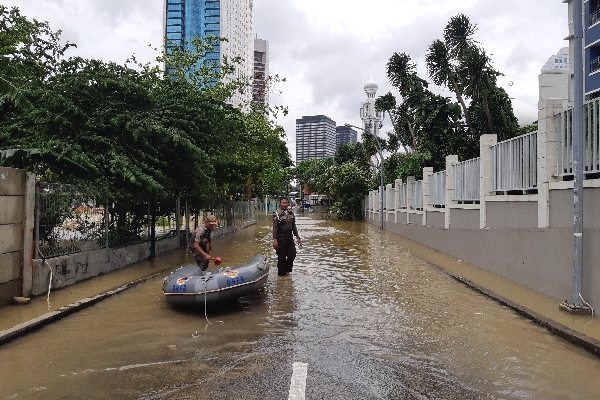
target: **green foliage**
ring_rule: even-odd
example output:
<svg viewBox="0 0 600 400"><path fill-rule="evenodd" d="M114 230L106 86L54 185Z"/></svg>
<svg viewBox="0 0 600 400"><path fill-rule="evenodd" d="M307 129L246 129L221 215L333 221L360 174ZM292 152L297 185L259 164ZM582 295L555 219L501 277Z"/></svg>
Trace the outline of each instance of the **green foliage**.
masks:
<svg viewBox="0 0 600 400"><path fill-rule="evenodd" d="M390 92L376 100L376 108L390 115L393 125L393 131L389 133L385 149L391 154L385 162L386 182L392 182L396 177L421 176L423 167L428 166L438 171L445 169L445 156L453 154L464 160L476 157L479 152L479 138L481 134L496 133L501 141L520 134L510 99L506 91L497 85L497 77L502 74L495 70L486 52L474 39L477 28L467 16L461 14L450 19L444 30L444 38L431 43L427 51L426 64L429 77L434 84L445 86L455 94L456 101L433 93L429 88L429 83L417 75L417 66L406 53L394 53L387 62L387 72L390 83L400 92L400 102Z"/></svg>
<svg viewBox="0 0 600 400"><path fill-rule="evenodd" d="M398 166L395 170L396 176L401 179L406 180L410 176L414 176L418 179L422 179L423 175L423 168L424 168L430 165L431 157L430 153L425 153L413 152L415 153L403 154L398 155L400 159L397 163Z"/></svg>
<svg viewBox="0 0 600 400"><path fill-rule="evenodd" d="M222 38L193 39L194 51L179 49L159 56L157 60L167 66L166 73L156 66L140 64L133 57L124 65L78 57L64 58L65 52L74 45L60 42L60 32L52 32L47 22L30 21L15 8L0 7L0 161L0 165L24 168L37 174L43 181L72 183L112 199L111 213L121 225L143 223L125 212L130 209L143 216L147 211L147 201L152 200L165 215L172 210L174 197L181 196L189 199L193 210L212 207L225 198L278 193L286 183L286 171L291 162L284 140L285 134L281 127L268 120L264 111L241 111L226 102L236 90L247 90L248 82L225 78L232 75L239 60L226 60L220 68L202 63L203 56Z"/></svg>
<svg viewBox="0 0 600 400"><path fill-rule="evenodd" d="M334 158L318 160L307 160L300 163L293 171L293 175L300 183L302 187L308 186L311 192L327 195L330 199L330 209L338 218L348 220L360 219L362 215L362 202L369 189L372 178L372 173L370 163L370 157L362 143L348 143L341 147L337 152Z"/></svg>

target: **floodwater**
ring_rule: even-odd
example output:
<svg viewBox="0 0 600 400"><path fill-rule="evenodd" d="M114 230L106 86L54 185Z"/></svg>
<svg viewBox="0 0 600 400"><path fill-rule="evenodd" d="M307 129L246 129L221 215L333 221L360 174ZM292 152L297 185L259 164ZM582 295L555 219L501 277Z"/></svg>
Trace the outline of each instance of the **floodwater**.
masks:
<svg viewBox="0 0 600 400"><path fill-rule="evenodd" d="M174 309L167 305L161 292L162 278L154 279L0 348L0 399L288 399L293 362L307 363L306 399L600 399L600 360L540 328L506 308L464 287L436 268L415 257L392 233L382 233L369 224L336 222L299 218L298 223L303 242L291 277L276 277L275 260L265 290L227 307L207 312ZM213 254L223 256L225 263L240 263L259 252L271 255L268 220L244 231L216 241ZM182 253L159 259L174 268L191 257Z"/></svg>

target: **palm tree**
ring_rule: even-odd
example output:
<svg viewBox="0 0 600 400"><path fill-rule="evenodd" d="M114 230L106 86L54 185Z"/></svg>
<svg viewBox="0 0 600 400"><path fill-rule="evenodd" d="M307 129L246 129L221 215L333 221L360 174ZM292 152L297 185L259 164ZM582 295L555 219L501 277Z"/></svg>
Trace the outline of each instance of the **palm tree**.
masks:
<svg viewBox="0 0 600 400"><path fill-rule="evenodd" d="M457 76L456 69L452 62L448 49L447 44L439 40L435 40L429 47L426 57L426 62L429 75L435 84L440 86L445 85L455 94L457 99L461 105L467 126L472 130L472 126L467 106L463 96L463 86Z"/></svg>
<svg viewBox="0 0 600 400"><path fill-rule="evenodd" d="M469 17L462 13L450 19L444 30L444 42L446 49L446 56L449 60L453 60L456 66L454 78L457 86L474 102L481 102L486 115L488 133L493 133L493 123L489 103L489 95L495 91L497 75L501 75L491 67L491 60L473 37L478 27L470 21ZM435 56L442 61L443 54L431 54Z"/></svg>

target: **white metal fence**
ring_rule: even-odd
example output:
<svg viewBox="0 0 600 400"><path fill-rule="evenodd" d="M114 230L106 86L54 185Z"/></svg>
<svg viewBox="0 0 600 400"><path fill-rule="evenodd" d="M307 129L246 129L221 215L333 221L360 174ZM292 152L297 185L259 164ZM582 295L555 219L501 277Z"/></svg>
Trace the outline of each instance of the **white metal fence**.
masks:
<svg viewBox="0 0 600 400"><path fill-rule="evenodd" d="M446 171L442 171L432 174L429 178L429 192L430 190L429 204L435 206L445 206L446 180Z"/></svg>
<svg viewBox="0 0 600 400"><path fill-rule="evenodd" d="M407 208L407 183L403 183L399 188L399 202L398 207L401 208Z"/></svg>
<svg viewBox="0 0 600 400"><path fill-rule="evenodd" d="M585 149L584 162L584 173L589 174L600 173L600 99L594 99L584 104L584 145ZM573 166L573 131L572 118L573 110L571 109L558 115L554 125L557 127L558 147L558 162L557 175L562 176L572 175L574 173Z"/></svg>
<svg viewBox="0 0 600 400"><path fill-rule="evenodd" d="M493 169L492 172L492 191L497 192L522 191L532 190L537 188L537 132L527 134L505 141L492 146Z"/></svg>
<svg viewBox="0 0 600 400"><path fill-rule="evenodd" d="M408 208L417 210L421 210L423 207L422 181L414 181L408 183L407 187L407 191L411 194L411 201L409 205L408 203Z"/></svg>
<svg viewBox="0 0 600 400"><path fill-rule="evenodd" d="M480 201L480 158L476 158L458 163L453 166L454 170L455 190L453 200L461 202L471 202Z"/></svg>
<svg viewBox="0 0 600 400"><path fill-rule="evenodd" d="M387 211L390 211L395 209L395 192L393 189L389 190L387 190L391 187L389 186L386 187L385 202L385 207Z"/></svg>

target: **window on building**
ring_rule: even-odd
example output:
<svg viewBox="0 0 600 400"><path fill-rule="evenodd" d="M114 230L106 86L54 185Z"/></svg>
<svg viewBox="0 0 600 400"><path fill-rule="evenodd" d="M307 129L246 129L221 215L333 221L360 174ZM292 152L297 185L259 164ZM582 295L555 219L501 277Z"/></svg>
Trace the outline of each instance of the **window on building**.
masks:
<svg viewBox="0 0 600 400"><path fill-rule="evenodd" d="M595 45L589 48L590 55L590 73L593 73L599 70L600 70L600 45Z"/></svg>
<svg viewBox="0 0 600 400"><path fill-rule="evenodd" d="M590 3L590 25L593 25L599 22L600 22L600 0L591 0Z"/></svg>

